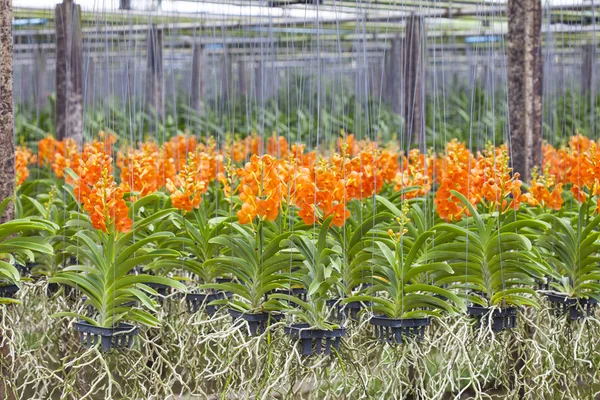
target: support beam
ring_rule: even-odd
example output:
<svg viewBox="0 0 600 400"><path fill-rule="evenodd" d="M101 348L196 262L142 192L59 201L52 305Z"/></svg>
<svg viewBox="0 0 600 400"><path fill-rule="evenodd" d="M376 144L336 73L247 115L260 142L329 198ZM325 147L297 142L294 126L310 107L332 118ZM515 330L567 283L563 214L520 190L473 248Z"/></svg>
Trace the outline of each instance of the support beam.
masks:
<svg viewBox="0 0 600 400"><path fill-rule="evenodd" d="M83 47L80 20L81 16L81 7L70 0L63 0L63 4L57 4L55 10L56 48L56 88L55 121L56 137L60 140L67 138L71 138L81 145L83 140L83 97L82 93L83 73Z"/></svg>
<svg viewBox="0 0 600 400"><path fill-rule="evenodd" d="M158 25L158 29L169 29L175 32L179 32L188 29L192 30L197 28L199 23L205 28L215 27L222 29L251 30L251 28L278 27L290 28L299 25L307 25L307 18L275 18L271 15L263 16L251 15L238 19L234 18L230 15L220 15L197 13L197 20L190 22L173 23L169 22ZM482 7L482 3L473 6L456 9L451 7L441 10L421 8L417 15L424 19L452 18L493 16L498 18L505 13L506 9L505 5ZM339 13L329 18L321 18L320 22L324 24L329 23L333 24L352 23L358 19L367 23L381 22L386 23L401 22L413 15L403 10L392 17L388 11L374 15L355 14L348 17L340 18ZM547 12L557 11L558 12L592 10L598 6L591 2L569 5L559 1L557 4L544 6ZM103 29L100 35L104 37L108 34L122 33L129 34L139 32L145 32L149 29L147 24L139 24L133 25L123 24ZM549 26L544 28L555 33L570 32L594 32L599 30L598 26L591 25L587 26L579 26L575 29L571 26L561 27ZM49 29L20 29L15 32L15 36L46 35L52 35L56 33ZM481 33L481 29L473 29L457 31L452 35L467 36ZM380 32L367 32L367 34L360 33L364 40L372 40L383 37ZM131 17L149 17L156 15L156 11L135 12ZM448 35L447 30L432 30L429 34L433 37L444 37ZM85 28L84 33L93 35L98 33L98 27ZM122 10L109 11L103 10L107 15L114 14L122 15ZM357 40L353 35L344 35L343 40ZM170 13L173 19L184 14ZM340 41L337 33L333 35L335 42ZM186 13L184 18L193 18L192 14ZM489 32L495 34L504 34L500 32Z"/></svg>
<svg viewBox="0 0 600 400"><path fill-rule="evenodd" d="M407 21L402 64L403 102L403 115L405 126L405 135L403 148L408 149L413 144L417 143L421 145L423 152L425 143L425 91L426 53L425 49L426 41L426 35L422 17L413 14Z"/></svg>
<svg viewBox="0 0 600 400"><path fill-rule="evenodd" d="M156 124L162 122L164 115L164 88L163 81L164 77L163 72L163 31L154 27L148 30L147 42L146 65L146 100L147 112L153 115Z"/></svg>
<svg viewBox="0 0 600 400"><path fill-rule="evenodd" d="M522 180L528 181L535 166L540 166L541 160L542 90L542 80L543 76L541 46L541 25L542 15L541 0L508 0L508 47L507 51L508 69L508 93L509 123L511 139L511 156L514 172L519 173Z"/></svg>
<svg viewBox="0 0 600 400"><path fill-rule="evenodd" d="M202 115L202 106L204 94L204 89L205 85L203 72L204 68L204 45L197 44L193 46L192 54L191 81L191 104L192 108Z"/></svg>

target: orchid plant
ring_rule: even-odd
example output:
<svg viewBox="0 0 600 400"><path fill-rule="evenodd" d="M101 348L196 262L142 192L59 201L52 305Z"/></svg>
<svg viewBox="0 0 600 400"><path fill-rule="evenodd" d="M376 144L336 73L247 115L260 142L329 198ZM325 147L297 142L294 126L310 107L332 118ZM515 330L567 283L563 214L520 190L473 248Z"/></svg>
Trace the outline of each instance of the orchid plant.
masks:
<svg viewBox="0 0 600 400"><path fill-rule="evenodd" d="M86 297L85 303L95 311L93 315L89 316L74 312L65 312L54 315L73 317L83 320L92 325L108 328L117 327L123 321L130 321L150 326L157 326L159 321L146 310L154 311L156 303L148 294L158 294L146 284L151 283L163 284L175 287L183 291L186 287L173 279L145 274L134 275L129 273L136 267L159 259L166 260L177 257L181 254L174 250L157 248L162 241L175 235L170 232L157 232L147 235L147 230L172 213L173 209L161 210L145 218L138 218L134 223L130 217L130 211L123 197L124 193L115 183L109 168L110 160L99 158L89 160L86 170L92 172L81 177L75 176L75 193L88 215L73 211L65 226L78 228L72 239L75 244L69 246L66 251L76 256L79 264L67 266L49 281L70 286L82 292ZM140 308L135 306L136 301L142 304Z"/></svg>
<svg viewBox="0 0 600 400"><path fill-rule="evenodd" d="M453 314L466 309L464 302L453 292L441 287L439 281L444 275L453 274L453 270L448 263L435 259L436 231L425 229L425 220L421 209L416 205L411 209L406 200L392 226L387 232L379 232L374 239L368 239L368 244L363 252L367 257L362 273L365 283L371 283L365 294L351 297L348 301L372 301L372 308L375 313L394 319L424 318L431 316L440 316L444 313Z"/></svg>
<svg viewBox="0 0 600 400"><path fill-rule="evenodd" d="M40 234L42 232L52 232L58 229L56 225L38 218L33 217L29 218L22 218L13 220L0 224L0 286L13 285L20 285L20 276L19 271L15 268L15 264L19 261L25 261L34 262L36 258L42 255L52 255L53 249ZM12 199L7 197L0 205L0 215L3 214L7 206ZM0 297L0 304L11 303L17 302L13 298Z"/></svg>

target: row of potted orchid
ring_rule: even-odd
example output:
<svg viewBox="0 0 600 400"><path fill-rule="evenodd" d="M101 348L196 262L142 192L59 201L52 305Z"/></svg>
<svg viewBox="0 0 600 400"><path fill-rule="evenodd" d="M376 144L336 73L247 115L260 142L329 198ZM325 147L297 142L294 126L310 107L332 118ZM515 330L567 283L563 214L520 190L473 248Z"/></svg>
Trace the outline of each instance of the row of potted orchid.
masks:
<svg viewBox="0 0 600 400"><path fill-rule="evenodd" d="M336 346L344 333L345 321L360 312L369 315L377 335L384 340L399 342L422 331L432 318L468 313L478 320L489 317L495 330L513 327L518 307L538 307L542 292L573 320L591 311L600 296L598 223L592 180L570 191L564 191L558 177L561 171L545 170L546 192L537 187L542 178L536 173L528 191L521 194L521 183L510 169L506 149L491 149L474 158L461 144L452 141L444 157L411 154L406 160L373 147L371 152L352 149L359 144L343 141L340 152L318 157L278 141L274 155L250 156L247 163L236 168L235 158L223 159L219 153L197 148L182 160L158 154L156 163L142 169L135 156L121 163L121 183L116 183L109 140L92 143L67 163L58 152L45 157L66 165L50 179L25 180L15 200L20 219L2 225L1 281L18 285L17 265L35 262L32 274L47 276L52 284L73 288L83 297L89 313L67 312L55 316L77 319L76 327L88 345L100 339L106 348L130 345L131 341L117 341L110 335L136 332L135 325L158 326L159 320L153 315L165 295L182 296L194 312L199 304L206 310L228 309L234 318L247 321L251 333L260 333L271 320L288 319L287 331L309 345L317 335ZM165 178L164 169L144 182L144 176L166 160L174 165L174 174ZM142 182L122 180L128 165L140 168ZM428 160L442 159L438 178L427 173ZM594 154L595 145L590 146L576 157L584 158Z"/></svg>

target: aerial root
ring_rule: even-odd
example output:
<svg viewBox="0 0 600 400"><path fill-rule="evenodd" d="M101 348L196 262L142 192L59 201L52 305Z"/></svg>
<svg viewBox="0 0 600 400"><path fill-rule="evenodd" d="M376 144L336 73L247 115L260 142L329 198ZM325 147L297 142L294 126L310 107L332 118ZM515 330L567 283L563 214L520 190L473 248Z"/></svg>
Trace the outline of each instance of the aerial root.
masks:
<svg viewBox="0 0 600 400"><path fill-rule="evenodd" d="M11 383L21 398L44 399L57 397L82 399L118 398L174 399L180 396L195 398L312 398L316 399L359 398L458 398L489 399L499 396L509 398L543 398L559 391L563 398L593 398L598 395L594 382L600 369L600 320L594 317L575 322L554 316L549 307L522 313L517 329L494 334L485 323L481 328L467 317L436 320L428 329L424 339L403 344L384 344L374 338L366 317L347 323L347 335L342 341L341 348L330 356L301 356L297 343L282 332L283 322L274 324L259 336L251 337L243 324L232 322L229 315L222 313L211 319L202 312L192 315L184 312L182 304L162 313L160 328L142 329L133 350L102 354L97 348L86 349L81 346L70 321L62 319L50 319L49 315L65 309L69 304L48 299L39 287L26 285L22 296L24 304L5 307L0 319L1 343L7 355L1 359L2 367L12 372Z"/></svg>

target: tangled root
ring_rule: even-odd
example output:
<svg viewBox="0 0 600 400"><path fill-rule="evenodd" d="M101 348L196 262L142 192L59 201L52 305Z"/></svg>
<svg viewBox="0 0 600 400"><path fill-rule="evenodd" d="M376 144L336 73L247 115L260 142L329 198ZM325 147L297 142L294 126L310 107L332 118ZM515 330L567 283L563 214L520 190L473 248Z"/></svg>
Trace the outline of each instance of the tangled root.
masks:
<svg viewBox="0 0 600 400"><path fill-rule="evenodd" d="M87 349L81 346L69 320L49 318L52 314L78 306L61 297L47 298L43 284L28 284L21 293L22 304L5 306L0 314L0 348L4 349L1 361L3 385L24 399L71 399L124 398L169 399L242 398L363 399L416 398L439 399L545 398L560 393L561 398L594 398L599 395L600 347L600 320L593 316L583 321L572 321L554 315L551 309L527 310L520 315L518 328L495 334L485 322L481 327L468 317L435 320L423 339L395 345L385 344L374 338L366 314L358 321L349 321L339 351L333 350L330 356L302 356L295 341L283 333L284 322L275 323L259 336L250 337L246 325L233 322L227 313L221 312L211 318L202 312L191 315L186 312L183 301L167 298L159 315L161 327L142 329L132 350L102 354L97 348Z"/></svg>

